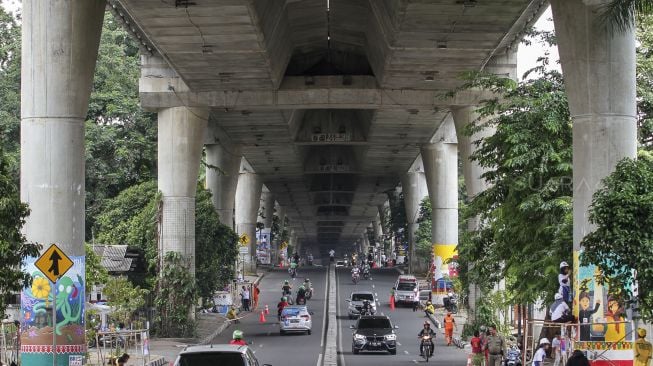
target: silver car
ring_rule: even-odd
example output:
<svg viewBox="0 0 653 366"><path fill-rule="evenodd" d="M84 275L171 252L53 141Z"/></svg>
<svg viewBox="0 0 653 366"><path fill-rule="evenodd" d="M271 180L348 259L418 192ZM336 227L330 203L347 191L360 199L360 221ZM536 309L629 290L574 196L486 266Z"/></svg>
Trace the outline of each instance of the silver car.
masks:
<svg viewBox="0 0 653 366"><path fill-rule="evenodd" d="M312 313L308 311L306 306L294 305L296 306L288 306L283 309L280 320L280 334L283 335L290 332L304 332L310 335L312 330Z"/></svg>
<svg viewBox="0 0 653 366"><path fill-rule="evenodd" d="M376 314L376 300L373 292L367 291L357 291L351 293L350 298L345 300L345 301L349 303L348 310L349 319L353 319L359 316L364 302L365 300L369 300L372 307L372 315Z"/></svg>

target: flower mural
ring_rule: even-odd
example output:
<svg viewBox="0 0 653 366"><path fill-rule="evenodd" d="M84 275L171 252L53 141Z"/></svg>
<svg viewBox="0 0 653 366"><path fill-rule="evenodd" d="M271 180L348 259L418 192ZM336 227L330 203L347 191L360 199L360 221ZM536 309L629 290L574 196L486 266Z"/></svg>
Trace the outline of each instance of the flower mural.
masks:
<svg viewBox="0 0 653 366"><path fill-rule="evenodd" d="M35 298L40 299L47 299L51 289L49 281L43 277L37 277L33 280L32 287L32 293Z"/></svg>

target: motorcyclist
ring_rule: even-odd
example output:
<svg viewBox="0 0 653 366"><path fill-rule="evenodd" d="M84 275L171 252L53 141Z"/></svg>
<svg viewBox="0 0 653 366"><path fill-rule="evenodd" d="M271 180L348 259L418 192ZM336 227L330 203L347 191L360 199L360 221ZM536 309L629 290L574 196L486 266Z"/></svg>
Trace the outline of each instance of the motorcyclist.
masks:
<svg viewBox="0 0 653 366"><path fill-rule="evenodd" d="M290 273L293 278L296 276L297 266L298 268L298 263L295 261L291 261L290 265L289 270Z"/></svg>
<svg viewBox="0 0 653 366"><path fill-rule="evenodd" d="M307 293L307 298L308 296L309 291L312 298L312 283L311 283L309 278L306 278L304 281L303 285Z"/></svg>
<svg viewBox="0 0 653 366"><path fill-rule="evenodd" d="M234 330L233 334L232 335L232 339L229 343L229 344L234 345L238 345L242 346L247 345L247 343L243 338L243 332L240 330Z"/></svg>
<svg viewBox="0 0 653 366"><path fill-rule="evenodd" d="M426 315L429 316L429 315L433 315L435 311L435 309L431 301L427 301L425 306L424 309Z"/></svg>
<svg viewBox="0 0 653 366"><path fill-rule="evenodd" d="M361 310L361 315L373 315L373 308L371 304L370 300L365 299L363 302L363 304Z"/></svg>
<svg viewBox="0 0 653 366"><path fill-rule="evenodd" d="M301 285L297 291L297 295L296 302L298 304L305 303L306 290L304 286L305 285Z"/></svg>
<svg viewBox="0 0 653 366"><path fill-rule="evenodd" d="M329 252L330 262L334 262L335 258L335 252L332 248Z"/></svg>
<svg viewBox="0 0 653 366"><path fill-rule="evenodd" d="M370 273L370 266L369 264L365 264L363 267L363 274L369 277Z"/></svg>
<svg viewBox="0 0 653 366"><path fill-rule="evenodd" d="M285 296L290 295L292 291L292 286L290 285L288 280L285 280L283 285L282 288L282 294Z"/></svg>
<svg viewBox="0 0 653 366"><path fill-rule="evenodd" d="M279 303L277 305L278 312L278 316L279 320L280 320L283 309L287 306L289 306L288 301L287 303L287 299L285 296L281 298Z"/></svg>
<svg viewBox="0 0 653 366"><path fill-rule="evenodd" d="M423 326L423 328L418 334L419 339L420 337L420 356L424 355L422 347L422 343L421 338L425 336L429 336L432 338L428 341L431 343L431 349L432 351L434 347L433 340L436 336L436 334L430 327L430 322L426 321Z"/></svg>
<svg viewBox="0 0 653 366"><path fill-rule="evenodd" d="M351 271L352 275L352 278L357 277L360 275L360 269L356 266L354 267L353 267Z"/></svg>

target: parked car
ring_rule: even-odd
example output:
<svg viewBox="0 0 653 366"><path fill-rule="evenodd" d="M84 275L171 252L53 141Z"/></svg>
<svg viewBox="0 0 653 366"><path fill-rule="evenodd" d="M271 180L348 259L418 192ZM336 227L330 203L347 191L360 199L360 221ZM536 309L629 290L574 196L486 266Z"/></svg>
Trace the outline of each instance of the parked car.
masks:
<svg viewBox="0 0 653 366"><path fill-rule="evenodd" d="M395 331L398 327L392 325L390 319L386 316L361 316L358 320L356 324L350 327L355 330L352 336L352 353L357 354L361 351L386 351L393 355L397 353L397 336Z"/></svg>
<svg viewBox="0 0 653 366"><path fill-rule="evenodd" d="M280 334L283 335L289 332L304 332L310 335L312 330L312 314L306 306L300 306L297 305L293 306L288 306L284 308L281 314L280 325Z"/></svg>
<svg viewBox="0 0 653 366"><path fill-rule="evenodd" d="M345 261L343 260L340 260L336 261L336 268L341 267L345 267L346 265Z"/></svg>
<svg viewBox="0 0 653 366"><path fill-rule="evenodd" d="M359 316L363 305L363 300L369 300L372 307L372 315L376 313L376 300L373 292L367 291L356 291L351 293L350 298L345 300L349 303L348 310L349 319L353 319Z"/></svg>
<svg viewBox="0 0 653 366"><path fill-rule="evenodd" d="M419 292L418 283L416 277L411 275L400 275L397 280L394 287L395 293L394 297L395 303L401 303L413 305L415 301L419 301Z"/></svg>
<svg viewBox="0 0 653 366"><path fill-rule="evenodd" d="M260 364L252 351L248 346L228 345L204 345L200 346L190 346L181 351L174 362L174 366L190 366L213 365L247 366ZM270 366L267 363L262 366Z"/></svg>

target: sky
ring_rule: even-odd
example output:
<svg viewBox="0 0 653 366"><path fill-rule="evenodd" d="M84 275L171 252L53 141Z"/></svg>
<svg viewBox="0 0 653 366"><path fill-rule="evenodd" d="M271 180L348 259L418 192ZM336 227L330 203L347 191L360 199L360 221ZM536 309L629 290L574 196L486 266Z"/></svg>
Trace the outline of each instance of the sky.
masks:
<svg viewBox="0 0 653 366"><path fill-rule="evenodd" d="M558 58L558 53L556 47L543 49L541 44L534 43L528 46L521 44L518 50L518 74L521 80L523 73L536 65L538 57L542 56L547 49L550 52L551 64L558 68L557 62ZM541 30L549 31L553 30L552 14L551 14L550 6L535 25L535 28ZM21 0L1 0L4 8L13 12L21 7Z"/></svg>

